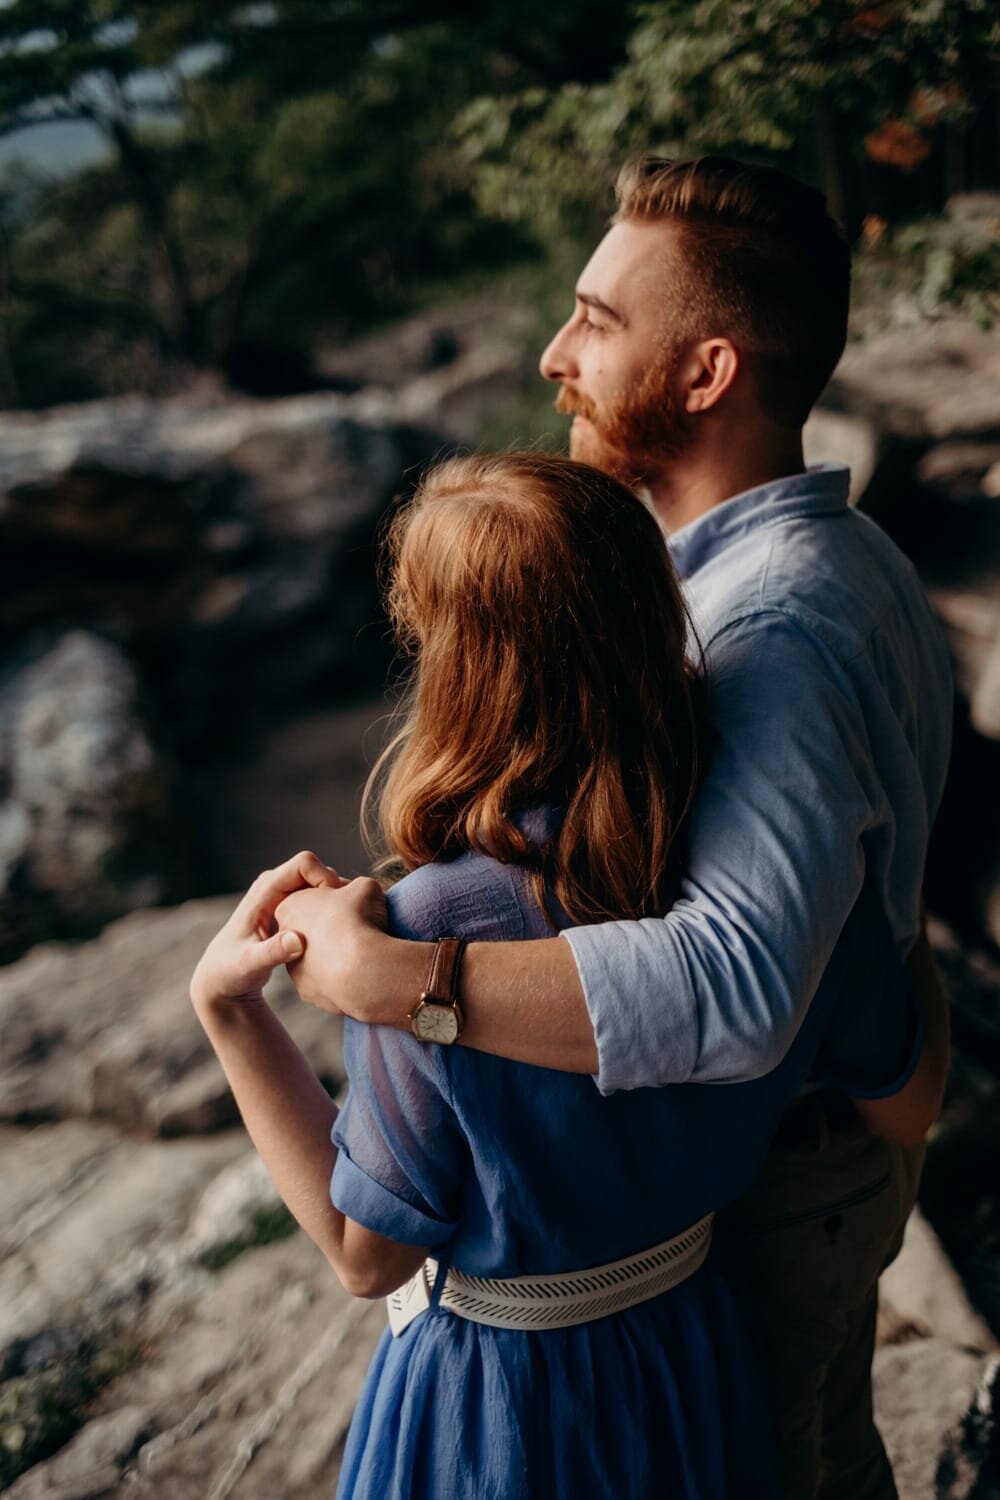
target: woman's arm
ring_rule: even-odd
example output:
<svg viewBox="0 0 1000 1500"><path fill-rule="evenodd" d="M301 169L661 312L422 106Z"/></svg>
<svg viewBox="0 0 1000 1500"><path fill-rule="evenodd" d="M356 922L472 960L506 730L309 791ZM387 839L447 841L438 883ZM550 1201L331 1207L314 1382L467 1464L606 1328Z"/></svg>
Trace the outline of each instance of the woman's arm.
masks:
<svg viewBox="0 0 1000 1500"><path fill-rule="evenodd" d="M339 879L312 855L305 854L259 877L200 959L189 988L194 1008L221 1063L251 1137L278 1192L297 1221L327 1257L346 1289L354 1295L375 1298L403 1284L425 1258L426 1249L392 1241L345 1217L330 1201L330 1179L338 1155L329 1138L338 1110L289 1035L263 999L263 988L276 966L303 952L302 935L287 932L268 937L275 905L297 884L336 885Z"/></svg>
<svg viewBox="0 0 1000 1500"><path fill-rule="evenodd" d="M346 1290L356 1297L377 1298L388 1294L409 1279L426 1258L426 1249L391 1241L344 1216L330 1201L330 1181L338 1154L329 1137L338 1110L280 1021L262 998L241 1001L217 1000L196 1004L197 1013L228 1079L249 1134L274 1185L290 1212L330 1262Z"/></svg>
<svg viewBox="0 0 1000 1500"><path fill-rule="evenodd" d="M905 1146L919 1145L940 1114L948 1073L950 1057L950 1029L949 1002L926 935L926 927L922 926L920 935L906 962L907 975L922 1016L924 1032L924 1045L914 1072L904 1087L895 1094L879 1099L855 1099L854 1104L872 1133Z"/></svg>

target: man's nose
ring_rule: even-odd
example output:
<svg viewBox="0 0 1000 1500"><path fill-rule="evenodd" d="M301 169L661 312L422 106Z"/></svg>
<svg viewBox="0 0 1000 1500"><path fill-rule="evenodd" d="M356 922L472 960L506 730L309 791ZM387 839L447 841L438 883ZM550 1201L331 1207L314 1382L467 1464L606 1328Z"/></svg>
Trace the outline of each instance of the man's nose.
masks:
<svg viewBox="0 0 1000 1500"><path fill-rule="evenodd" d="M572 353L569 331L569 322L558 331L542 354L539 367L542 375L548 380L555 381L575 378L578 372Z"/></svg>

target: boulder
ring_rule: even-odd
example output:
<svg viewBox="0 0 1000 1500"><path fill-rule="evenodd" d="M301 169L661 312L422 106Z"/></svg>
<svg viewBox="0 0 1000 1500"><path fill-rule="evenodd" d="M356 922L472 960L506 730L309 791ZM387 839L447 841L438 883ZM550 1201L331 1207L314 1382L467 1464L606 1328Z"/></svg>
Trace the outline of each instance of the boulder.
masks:
<svg viewBox="0 0 1000 1500"><path fill-rule="evenodd" d="M961 1439L964 1420L977 1401L984 1380L991 1392L996 1360L940 1339L925 1339L878 1349L874 1369L875 1416L891 1463L901 1500L989 1500L997 1494L991 1436L976 1444ZM964 1472L959 1479L957 1465L948 1456L960 1451Z"/></svg>
<svg viewBox="0 0 1000 1500"><path fill-rule="evenodd" d="M379 633L356 636L378 616L371 553L372 531L408 465L433 451L437 440L402 429L388 397L367 399L363 412L342 395L324 394L265 401L202 392L163 400L127 397L41 412L0 414L0 630L11 637L58 618L114 633L142 669L176 744L208 747L305 692L342 690L345 676L385 660Z"/></svg>
<svg viewBox="0 0 1000 1500"><path fill-rule="evenodd" d="M896 1343L915 1338L936 1338L983 1352L999 1352L1000 1344L983 1319L972 1308L961 1282L934 1232L919 1210L915 1209L909 1218L901 1252L880 1279L878 1343Z"/></svg>
<svg viewBox="0 0 1000 1500"><path fill-rule="evenodd" d="M849 344L825 396L825 404L875 422L880 430L897 438L924 443L962 438L1000 437L1000 408L996 395L1000 382L1000 342L996 330L985 331L966 318L951 317L895 328Z"/></svg>
<svg viewBox="0 0 1000 1500"><path fill-rule="evenodd" d="M69 1122L0 1134L0 1157L11 1191L0 1280L0 1481L23 1500L60 1495L65 1500L117 1493L119 1484L140 1496L308 1497L335 1484L339 1453L372 1348L385 1326L384 1304L355 1302L344 1293L324 1258L288 1218L260 1212L275 1201L241 1129L200 1140L143 1143L119 1139L107 1125Z"/></svg>
<svg viewBox="0 0 1000 1500"><path fill-rule="evenodd" d="M90 1421L49 1463L40 1463L7 1490L8 1500L97 1500L115 1493L125 1467L151 1435L150 1414L140 1407L126 1406Z"/></svg>
<svg viewBox="0 0 1000 1500"><path fill-rule="evenodd" d="M84 945L43 944L0 973L0 1120L52 1120L76 1116L108 1118L127 1129L166 1136L216 1129L239 1118L229 1088L190 1005L187 986L199 956L237 903L234 895L169 908L137 912L110 925L95 942ZM283 969L273 978L267 996L326 1083L335 1091L343 1081L339 1021L301 1003Z"/></svg>
<svg viewBox="0 0 1000 1500"><path fill-rule="evenodd" d="M423 310L348 345L320 349L315 366L322 375L361 389L375 387L400 392L426 375L458 364L475 351L485 351L489 357L504 354L516 364L525 358L524 349L530 344L533 319L532 309L513 298L506 288ZM537 380L537 354L532 367Z"/></svg>
<svg viewBox="0 0 1000 1500"><path fill-rule="evenodd" d="M877 427L861 415L836 411L821 405L811 413L803 433L804 451L807 464L834 463L845 464L851 471L850 504L857 505L862 501L886 452L887 441Z"/></svg>
<svg viewBox="0 0 1000 1500"><path fill-rule="evenodd" d="M154 904L176 892L183 865L183 831L176 814L171 768L154 746L140 686L131 663L114 643L82 630L71 630L46 646L33 643L11 655L0 669L0 962L47 932L85 933L137 906Z"/></svg>

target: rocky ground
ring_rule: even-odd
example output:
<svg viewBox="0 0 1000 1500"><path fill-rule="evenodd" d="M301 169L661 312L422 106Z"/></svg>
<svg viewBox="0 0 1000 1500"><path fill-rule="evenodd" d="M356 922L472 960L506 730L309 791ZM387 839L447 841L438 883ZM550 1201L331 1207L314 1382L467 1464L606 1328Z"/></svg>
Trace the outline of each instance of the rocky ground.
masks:
<svg viewBox="0 0 1000 1500"><path fill-rule="evenodd" d="M523 389L529 367L514 326L493 340L488 306L424 320L330 363L354 393L255 403L209 391L166 404L119 402L0 420L0 951L12 960L0 974L0 1483L15 1500L91 1500L130 1493L174 1500L298 1500L332 1493L345 1429L383 1310L345 1297L320 1255L291 1225L255 1160L186 998L188 974L234 900L205 892L243 887L259 869L306 845L350 872L363 867L355 799L385 730L386 703L370 694L331 706L370 681L379 650L355 649L373 610L370 539L402 470L448 441L471 441L488 414ZM850 460L856 497L912 554L952 644L960 690L955 765L928 875L933 939L955 998L956 1062L947 1111L931 1145L922 1200L901 1259L885 1277L877 1372L878 1412L906 1500L1000 1497L1000 1200L1000 799L1000 590L998 337L949 320L888 333L850 350L808 435L810 457ZM343 1083L336 1025L302 1006L280 978L272 996L333 1094Z"/></svg>

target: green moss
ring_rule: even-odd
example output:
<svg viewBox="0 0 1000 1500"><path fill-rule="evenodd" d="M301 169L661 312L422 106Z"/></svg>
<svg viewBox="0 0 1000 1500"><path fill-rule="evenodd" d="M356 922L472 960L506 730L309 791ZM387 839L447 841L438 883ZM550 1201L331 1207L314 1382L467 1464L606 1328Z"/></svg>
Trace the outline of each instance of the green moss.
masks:
<svg viewBox="0 0 1000 1500"><path fill-rule="evenodd" d="M124 1335L108 1341L89 1334L68 1350L62 1348L46 1365L30 1369L4 1382L0 1389L0 1489L6 1488L21 1474L63 1447L88 1419L93 1404L104 1389L141 1358L142 1344L134 1335Z"/></svg>
<svg viewBox="0 0 1000 1500"><path fill-rule="evenodd" d="M281 1203L260 1208L255 1211L249 1232L216 1247L201 1258L202 1262L208 1269L217 1271L229 1264L249 1249L287 1238L296 1230L296 1221Z"/></svg>

